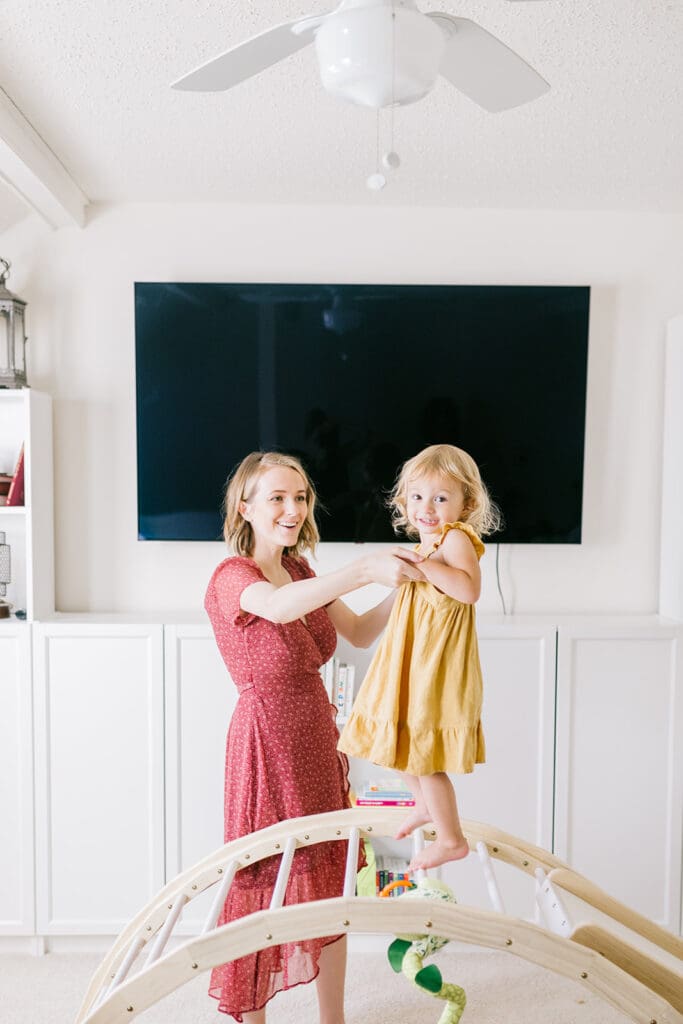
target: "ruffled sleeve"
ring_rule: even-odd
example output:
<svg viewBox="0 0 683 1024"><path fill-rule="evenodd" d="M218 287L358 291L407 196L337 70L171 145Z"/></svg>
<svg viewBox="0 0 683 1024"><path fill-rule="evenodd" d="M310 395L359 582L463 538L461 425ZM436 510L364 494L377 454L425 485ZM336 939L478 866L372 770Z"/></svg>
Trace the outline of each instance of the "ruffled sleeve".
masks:
<svg viewBox="0 0 683 1024"><path fill-rule="evenodd" d="M263 582L264 578L260 570L252 560L241 557L233 557L222 562L215 571L208 585L205 601L205 607L212 620L216 614L236 625L247 625L259 617L240 608L241 593L250 585L257 582Z"/></svg>
<svg viewBox="0 0 683 1024"><path fill-rule="evenodd" d="M465 533L470 539L474 547L479 560L485 552L485 546L470 524L458 521L458 522L445 524L439 542L440 545L449 531L453 529L459 530Z"/></svg>

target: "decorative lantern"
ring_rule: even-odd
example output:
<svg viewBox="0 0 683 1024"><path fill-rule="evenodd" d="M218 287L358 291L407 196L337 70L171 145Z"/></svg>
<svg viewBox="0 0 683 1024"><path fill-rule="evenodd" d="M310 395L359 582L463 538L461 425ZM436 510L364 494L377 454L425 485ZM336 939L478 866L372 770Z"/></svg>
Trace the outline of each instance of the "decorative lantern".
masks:
<svg viewBox="0 0 683 1024"><path fill-rule="evenodd" d="M0 270L0 387L16 388L27 386L25 359L25 345L27 339L25 333L25 313L26 303L8 290L5 283L9 273L10 262L0 257L0 264L4 269Z"/></svg>

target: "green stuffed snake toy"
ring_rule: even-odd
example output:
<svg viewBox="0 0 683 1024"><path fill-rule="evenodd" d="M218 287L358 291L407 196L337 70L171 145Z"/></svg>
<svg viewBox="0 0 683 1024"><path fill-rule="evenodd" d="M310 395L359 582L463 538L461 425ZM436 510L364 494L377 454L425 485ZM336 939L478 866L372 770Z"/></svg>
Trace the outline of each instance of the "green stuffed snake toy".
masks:
<svg viewBox="0 0 683 1024"><path fill-rule="evenodd" d="M423 966L424 959L446 945L449 940L440 936L408 934L397 936L388 949L388 956L391 966L396 973L401 972L415 985L436 998L446 1001L446 1005L437 1024L458 1024L466 1005L466 994L462 988L454 984L443 982L441 972L435 965ZM448 886L441 882L433 879L423 879L402 894L400 899L425 898L455 903L456 899ZM388 895L389 885L381 892ZM396 887L395 883L390 883L392 889Z"/></svg>

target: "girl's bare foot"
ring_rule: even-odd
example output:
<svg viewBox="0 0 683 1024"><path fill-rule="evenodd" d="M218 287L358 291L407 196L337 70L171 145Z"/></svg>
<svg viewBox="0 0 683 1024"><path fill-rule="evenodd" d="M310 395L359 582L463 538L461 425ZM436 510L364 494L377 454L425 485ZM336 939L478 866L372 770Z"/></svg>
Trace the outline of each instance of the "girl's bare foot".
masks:
<svg viewBox="0 0 683 1024"><path fill-rule="evenodd" d="M409 871L424 870L436 867L447 862L459 860L467 856L470 851L467 841L463 836L462 840L456 841L437 840L429 844L417 855L411 861L409 865Z"/></svg>
<svg viewBox="0 0 683 1024"><path fill-rule="evenodd" d="M431 821L426 809L415 808L402 823L395 836L397 840L408 836L417 828Z"/></svg>

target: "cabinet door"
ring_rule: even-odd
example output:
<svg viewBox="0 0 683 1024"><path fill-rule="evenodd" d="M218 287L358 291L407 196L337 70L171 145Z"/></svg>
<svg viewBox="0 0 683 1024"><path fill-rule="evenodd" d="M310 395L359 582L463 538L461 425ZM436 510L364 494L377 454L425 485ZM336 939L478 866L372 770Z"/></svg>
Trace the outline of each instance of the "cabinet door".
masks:
<svg viewBox="0 0 683 1024"><path fill-rule="evenodd" d="M0 625L0 821L2 825L2 839L0 843L0 935L31 935L34 930L34 854L30 636L30 626L11 620Z"/></svg>
<svg viewBox="0 0 683 1024"><path fill-rule="evenodd" d="M34 626L34 655L36 696L37 926L39 934L116 934L161 887L164 875L163 824L163 635L162 626L63 623Z"/></svg>
<svg viewBox="0 0 683 1024"><path fill-rule="evenodd" d="M683 679L680 650L682 631L677 627L600 629L597 625L586 629L561 628L559 637L558 690L556 829L558 855L609 893L672 930L679 930L683 785Z"/></svg>
<svg viewBox="0 0 683 1024"><path fill-rule="evenodd" d="M166 701L166 865L168 881L223 844L223 815L226 733L237 697L237 691L220 656L210 626L165 626ZM213 898L212 891L195 899L186 909L175 934L195 934L200 930Z"/></svg>
<svg viewBox="0 0 683 1024"><path fill-rule="evenodd" d="M473 774L453 776L461 817L489 824L549 850L552 846L555 671L556 631L554 626L489 625L484 622L479 625L479 642L484 682L484 703L482 718L486 743L486 764L476 766ZM441 874L461 902L491 908L486 887L476 854L471 854L466 861L444 866ZM534 883L532 879L497 861L494 867L507 913L527 918L535 917Z"/></svg>

